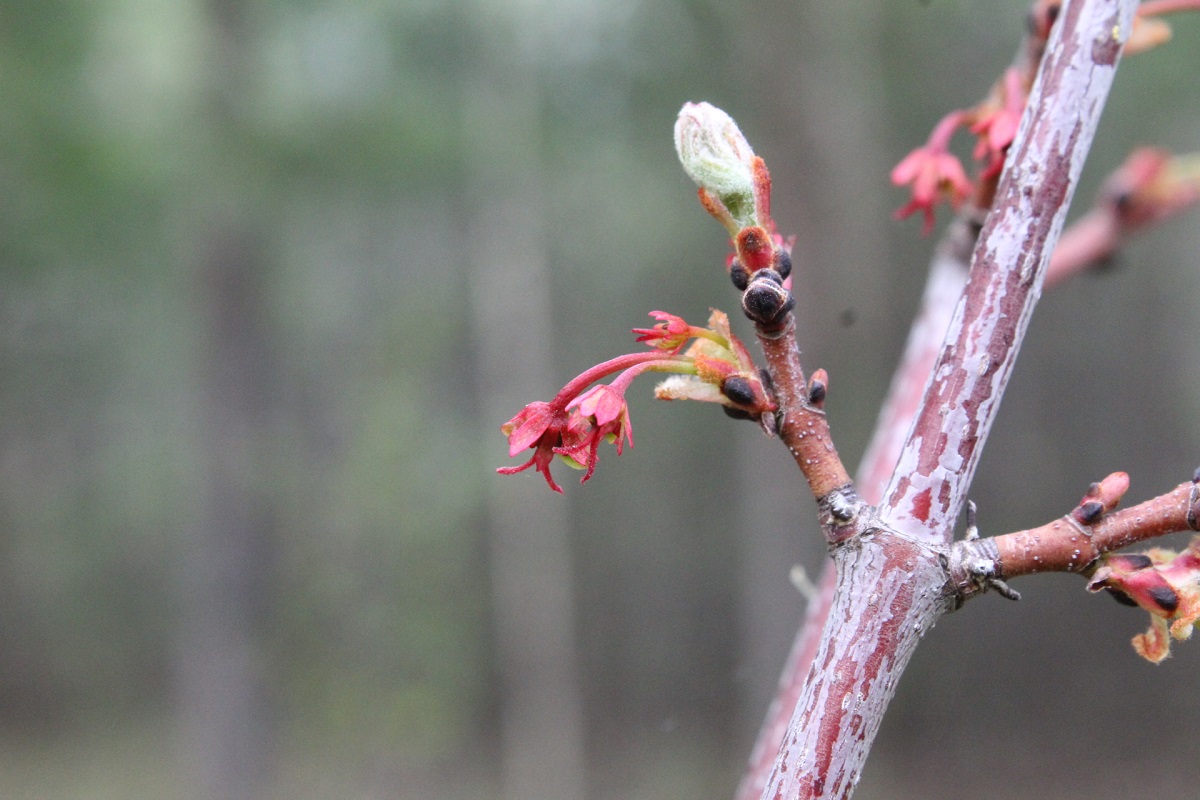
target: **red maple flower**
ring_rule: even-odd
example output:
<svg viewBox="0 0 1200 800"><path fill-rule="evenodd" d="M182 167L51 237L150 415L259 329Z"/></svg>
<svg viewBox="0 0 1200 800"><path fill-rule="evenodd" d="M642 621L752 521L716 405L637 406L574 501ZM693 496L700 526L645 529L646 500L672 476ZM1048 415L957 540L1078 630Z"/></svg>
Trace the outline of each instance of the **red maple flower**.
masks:
<svg viewBox="0 0 1200 800"><path fill-rule="evenodd" d="M1000 92L994 92L970 130L979 137L972 157L978 160L988 159L982 177L994 177L1002 169L1006 153L1015 138L1027 100L1027 96L1018 70L1010 67L1005 74ZM997 95L1002 95L1002 101Z"/></svg>
<svg viewBox="0 0 1200 800"><path fill-rule="evenodd" d="M574 411L573 417L582 420L581 435L574 441L566 442L555 450L557 454L569 459L587 470L581 482L588 480L594 471L598 458L598 448L601 441L615 442L617 454L621 454L626 440L633 447L632 429L627 402L624 396L624 387L617 387L618 381L610 385L602 384L596 386L572 400L567 406Z"/></svg>
<svg viewBox="0 0 1200 800"><path fill-rule="evenodd" d="M911 185L911 200L895 212L897 219L903 219L920 210L924 216L923 234L927 234L932 230L935 217L933 208L935 204L945 198L956 210L974 189L958 158L940 146L928 144L914 150L893 169L890 176L892 183L898 186Z"/></svg>
<svg viewBox="0 0 1200 800"><path fill-rule="evenodd" d="M498 468L497 473L509 475L523 471L532 466L543 475L549 485L555 492L563 493L561 487L554 481L549 468L555 454L555 449L561 445L564 432L567 428L569 416L564 409L557 408L550 403L536 401L527 405L516 415L502 426L501 430L509 440L509 457L514 457L524 449L533 447L534 453L528 461L519 466Z"/></svg>
<svg viewBox="0 0 1200 800"><path fill-rule="evenodd" d="M641 329L632 329L633 333L640 334L635 341L648 343L653 347L677 353L693 336L697 335L694 328L682 318L666 312L656 310L648 314L660 322L651 328Z"/></svg>

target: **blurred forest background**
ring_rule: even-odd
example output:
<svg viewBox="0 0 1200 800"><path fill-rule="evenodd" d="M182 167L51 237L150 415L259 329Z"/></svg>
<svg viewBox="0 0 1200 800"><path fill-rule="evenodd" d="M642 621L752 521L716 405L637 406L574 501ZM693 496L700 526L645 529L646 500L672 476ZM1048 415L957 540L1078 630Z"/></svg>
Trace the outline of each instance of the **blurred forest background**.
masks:
<svg viewBox="0 0 1200 800"><path fill-rule="evenodd" d="M499 424L591 364L634 348L628 331L658 308L702 320L710 305L737 311L722 265L727 246L674 159L671 125L684 100L709 100L733 114L775 176L775 218L796 243L798 309L806 366L831 372L830 417L848 463L862 454L923 283L932 241L890 215L905 200L886 175L947 110L975 102L1009 61L1023 30L1024 0L913 0L871 4L776 0L245 0L46 0L0 4L0 742L0 798L370 798L576 800L730 798L804 606L787 575L794 562L816 573L824 556L810 501L781 447L704 405L654 403L650 379L630 392L638 446L618 460L609 448L586 489L557 464L567 496L552 495L534 474L500 479L492 470L508 462ZM1200 780L1200 645L1185 642L1157 669L1136 658L1127 642L1148 620L1060 576L1021 580L1019 605L986 596L942 622L916 654L881 734L857 796L1019 798L1192 797ZM1109 271L1079 279L1043 299L973 490L985 535L1042 523L1069 510L1089 483L1118 468L1133 475L1132 502L1176 486L1200 464L1200 227L1194 214L1139 239ZM1100 181L1138 143L1200 151L1200 19L1177 18L1174 44L1123 63L1076 205L1086 206Z"/></svg>

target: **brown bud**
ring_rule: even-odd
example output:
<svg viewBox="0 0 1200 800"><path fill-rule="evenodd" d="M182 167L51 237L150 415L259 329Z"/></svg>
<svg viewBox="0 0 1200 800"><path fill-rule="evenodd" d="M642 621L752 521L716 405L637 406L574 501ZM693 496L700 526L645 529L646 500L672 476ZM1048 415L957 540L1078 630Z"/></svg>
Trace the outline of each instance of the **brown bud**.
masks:
<svg viewBox="0 0 1200 800"><path fill-rule="evenodd" d="M743 295L742 302L744 312L747 317L763 328L769 330L778 328L784 320L786 314L794 307L795 301L793 296L779 284L767 278L761 279L756 275Z"/></svg>
<svg viewBox="0 0 1200 800"><path fill-rule="evenodd" d="M1099 521L1103 515L1105 509L1103 503L1097 500L1089 500L1079 505L1073 512L1073 516L1081 523L1085 525L1092 525Z"/></svg>
<svg viewBox="0 0 1200 800"><path fill-rule="evenodd" d="M752 406L756 400L753 388L747 379L738 375L733 375L726 378L721 385L721 392L730 400L740 406Z"/></svg>
<svg viewBox="0 0 1200 800"><path fill-rule="evenodd" d="M745 291L749 284L749 273L735 257L729 266L729 275L734 286L740 291Z"/></svg>
<svg viewBox="0 0 1200 800"><path fill-rule="evenodd" d="M828 373L823 369L818 369L813 374L808 385L808 399L810 404L817 408L821 408L827 395L828 383Z"/></svg>

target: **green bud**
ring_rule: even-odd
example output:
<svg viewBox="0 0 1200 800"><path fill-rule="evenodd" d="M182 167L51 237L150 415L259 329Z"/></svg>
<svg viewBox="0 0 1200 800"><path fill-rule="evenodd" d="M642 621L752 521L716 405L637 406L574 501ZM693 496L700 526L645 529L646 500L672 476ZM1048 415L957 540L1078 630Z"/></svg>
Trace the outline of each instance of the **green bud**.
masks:
<svg viewBox="0 0 1200 800"><path fill-rule="evenodd" d="M754 152L732 118L723 111L706 102L685 104L679 113L675 127L675 146L683 168L696 184L716 197L741 226L755 224L754 216L755 204L754 200L755 186L753 167Z"/></svg>

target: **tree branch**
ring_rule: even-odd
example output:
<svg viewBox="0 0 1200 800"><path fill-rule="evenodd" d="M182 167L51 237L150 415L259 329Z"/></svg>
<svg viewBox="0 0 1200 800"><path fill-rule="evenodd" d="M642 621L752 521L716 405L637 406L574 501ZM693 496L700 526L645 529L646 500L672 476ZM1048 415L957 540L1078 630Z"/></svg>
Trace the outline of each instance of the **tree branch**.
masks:
<svg viewBox="0 0 1200 800"><path fill-rule="evenodd" d="M912 432L907 439L879 521L884 525L835 546L837 589L820 644L762 798L850 797L896 683L924 630L957 602L941 558L1006 381L1099 116L1136 3L1071 1L1060 16L997 192L997 205L976 248L971 275Z"/></svg>
<svg viewBox="0 0 1200 800"><path fill-rule="evenodd" d="M1075 511L1043 526L982 540L994 554L997 576L1004 579L1045 571L1084 572L1102 555L1158 536L1189 530L1200 531L1200 481L1189 481L1179 485L1169 492L1132 507L1103 515L1093 524L1082 523L1079 512L1086 504L1086 499Z"/></svg>
<svg viewBox="0 0 1200 800"><path fill-rule="evenodd" d="M918 416L906 442L880 511L885 522L900 532L923 541L944 544L951 540L954 521L960 512L986 437L994 420L1042 284L1046 266L1060 232L1115 71L1122 44L1129 34L1135 2L1128 0L1101 2L1067 2L1059 15L996 194L996 202L982 232L973 258L971 273Z"/></svg>
<svg viewBox="0 0 1200 800"><path fill-rule="evenodd" d="M797 463L821 509L823 527L832 541L848 535L847 524L852 522L856 512L857 500L849 475L833 443L827 418L822 408L825 389L824 381L814 380L811 386L805 380L796 340L794 319L789 315L782 330L772 333L756 323L756 329L774 387L779 409L777 413L779 436Z"/></svg>
<svg viewBox="0 0 1200 800"><path fill-rule="evenodd" d="M920 401L957 298L966 282L967 263L980 227L970 219L979 211L964 212L946 231L932 263L922 302L879 416L871 442L859 466L856 481L864 503L878 503ZM817 594L811 599L779 679L778 690L770 706L751 753L747 768L736 793L736 800L754 800L762 794L820 643L822 633L833 606L838 584L834 561L828 560L817 583Z"/></svg>

